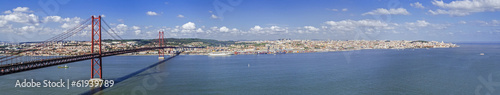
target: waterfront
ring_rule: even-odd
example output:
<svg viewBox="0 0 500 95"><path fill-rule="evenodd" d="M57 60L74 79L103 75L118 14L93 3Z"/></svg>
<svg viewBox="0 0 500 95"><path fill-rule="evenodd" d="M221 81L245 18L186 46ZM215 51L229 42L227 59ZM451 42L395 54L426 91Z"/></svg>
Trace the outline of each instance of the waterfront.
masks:
<svg viewBox="0 0 500 95"><path fill-rule="evenodd" d="M419 40L415 41L395 40L392 41L388 40L348 40L344 41L340 40L302 40L280 39L278 40L243 41L230 41L231 43L224 41L217 41L220 42L226 42L226 44L219 44L219 46L215 46L211 43L198 42L182 43L177 46L191 47L195 46L200 47L204 47L206 48L192 49L184 49L185 53L183 54L196 55L207 55L213 52L228 52L236 54L264 54L287 53L303 53L318 52L339 51L343 51L367 49L404 49L427 48L447 48L460 47L455 44L435 41L427 41ZM20 55L41 56L50 56L73 55L89 54L90 52L89 42L81 41L64 41L60 42L32 43L23 43L13 44L0 42L0 55L6 54L15 53L21 50L32 49L40 49L40 51L25 52L21 52ZM104 51L114 51L131 49L135 48L154 47L158 43L153 41L148 44L137 44L137 41L124 41L118 40L109 43L105 42L103 44L105 48ZM139 52L129 53L126 55L154 55L158 54L158 50L150 50ZM168 49L162 52L169 54L174 54L170 51L183 51L182 49ZM37 48L39 44L47 44L47 47ZM188 41L193 39L180 39ZM208 39L200 39L203 41L210 40ZM169 43L176 43L175 42L166 42Z"/></svg>
<svg viewBox="0 0 500 95"><path fill-rule="evenodd" d="M487 92L495 95L500 92L489 92L477 78L482 77L487 79L489 74L496 83L500 77L500 58L500 44L457 44L461 47L453 48L409 49L399 50L395 49L365 50L292 54L264 55L240 55L215 57L199 55L185 55L179 56L161 65L155 70L142 73L103 91L103 94L121 94L128 95L133 93L160 94L244 94L252 95L262 94L366 94L391 95L395 94L426 95L461 94L472 95L479 85L484 87L478 91L483 94ZM89 79L90 61L82 61L68 64L69 69L57 69L56 66L8 75L0 76L2 92L14 94L76 94L86 92L88 88L34 88L14 88L15 80L20 79L50 80L69 79L73 80L82 79ZM157 56L111 56L103 59L104 77L110 79L121 77L157 62Z"/></svg>

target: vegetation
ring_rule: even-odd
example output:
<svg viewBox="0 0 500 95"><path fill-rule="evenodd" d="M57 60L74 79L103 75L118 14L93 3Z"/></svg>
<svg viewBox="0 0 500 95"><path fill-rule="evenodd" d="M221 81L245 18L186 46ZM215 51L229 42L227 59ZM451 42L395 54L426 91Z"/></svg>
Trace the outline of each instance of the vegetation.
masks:
<svg viewBox="0 0 500 95"><path fill-rule="evenodd" d="M188 44L194 42L203 42L203 46L226 46L230 45L235 44L236 41L221 41L210 39L189 38L167 38L163 40L166 44L167 45L181 45ZM153 43L157 43L158 41L158 39L133 39L115 40L105 39L104 42L109 42L118 41L122 42L135 41L139 45L144 45ZM240 42L239 44L241 44Z"/></svg>
<svg viewBox="0 0 500 95"><path fill-rule="evenodd" d="M428 41L420 40L416 40L418 41L413 41L409 43L419 42L424 43L428 43Z"/></svg>
<svg viewBox="0 0 500 95"><path fill-rule="evenodd" d="M254 44L255 47L265 46L267 43L260 43L258 44Z"/></svg>

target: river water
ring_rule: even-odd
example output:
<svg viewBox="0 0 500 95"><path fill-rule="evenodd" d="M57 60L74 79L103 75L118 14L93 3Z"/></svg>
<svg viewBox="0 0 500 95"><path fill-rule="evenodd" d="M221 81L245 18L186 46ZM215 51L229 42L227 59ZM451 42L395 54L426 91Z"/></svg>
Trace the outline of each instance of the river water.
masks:
<svg viewBox="0 0 500 95"><path fill-rule="evenodd" d="M269 94L288 94L350 95L392 95L396 94L415 95L469 95L500 94L500 44L493 43L485 44L472 43L474 44L457 44L462 47L453 48L419 49L410 49L398 50L394 49L378 50L368 50L290 54L266 55L205 56L201 55L180 55L145 71L117 83L110 87L103 90L99 94L111 95L174 94L192 94L196 95L205 94L227 94L231 95L238 94L254 95ZM5 94L79 94L89 91L90 88L79 88L75 87L65 88L20 88L15 86L17 80L24 81L24 79L39 81L48 80L54 81L65 80L88 80L90 76L90 60L66 64L70 68L62 69L55 66L24 72L0 76L0 93ZM103 58L103 77L109 80L116 80L131 73L147 67L159 61L157 56L113 56Z"/></svg>

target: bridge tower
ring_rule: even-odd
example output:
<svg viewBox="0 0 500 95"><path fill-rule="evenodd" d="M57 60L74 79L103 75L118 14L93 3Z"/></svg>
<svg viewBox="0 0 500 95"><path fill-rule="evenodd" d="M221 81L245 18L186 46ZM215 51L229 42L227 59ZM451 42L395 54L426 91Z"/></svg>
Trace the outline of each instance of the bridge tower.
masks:
<svg viewBox="0 0 500 95"><path fill-rule="evenodd" d="M96 17L92 16L92 27L91 46L91 52L92 54L97 53L97 55L92 55L92 57L97 56L96 58L92 58L91 61L91 79L101 79L103 78L102 73L102 55L101 36L101 16Z"/></svg>
<svg viewBox="0 0 500 95"><path fill-rule="evenodd" d="M158 42L159 46L157 47L163 47L164 41L164 32L163 31L159 31L159 37ZM164 59L164 49L162 48L160 48L158 52L159 56L159 59Z"/></svg>

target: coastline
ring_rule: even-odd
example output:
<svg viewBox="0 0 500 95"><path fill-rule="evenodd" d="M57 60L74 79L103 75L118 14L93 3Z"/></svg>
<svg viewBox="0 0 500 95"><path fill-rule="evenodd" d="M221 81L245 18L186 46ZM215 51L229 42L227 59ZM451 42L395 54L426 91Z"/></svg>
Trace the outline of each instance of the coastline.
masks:
<svg viewBox="0 0 500 95"><path fill-rule="evenodd" d="M305 51L307 50L302 50L302 52L297 52L283 53L286 54L293 54L308 53L325 52L336 52L349 51L366 50L397 50L414 49L437 49L454 48L459 47L461 46L457 46L455 47L443 47L425 48L391 48L383 49L385 48L375 49L371 48L363 49L359 49L341 50L321 50L317 51L311 50ZM115 55L118 56L156 56L159 54L121 54L119 55ZM210 52L196 53L187 53L185 52L178 55L204 55L208 56ZM277 54L275 53L268 53L262 54L256 53L253 53L249 54L233 54L236 55L258 55L273 54ZM73 56L71 55L28 55L31 56L45 56L43 57L50 56ZM173 55L175 54L166 54L164 55L169 56ZM6 56L8 55L2 54L0 54L0 56ZM229 51L232 52L236 52L234 51ZM257 51L252 51L255 52L259 52ZM23 54L22 56L24 56Z"/></svg>
<svg viewBox="0 0 500 95"><path fill-rule="evenodd" d="M367 50L398 50L415 49L439 49L454 48L461 47L459 46L455 47L444 47L428 48L406 48L400 49L396 48L380 49L359 49L345 50L341 50L325 51L317 51L305 52L301 52L295 53L297 52L289 53L284 53L287 54L297 54L308 53L312 53L329 52L339 52L350 51ZM158 54L120 54L122 55L117 55L120 56L155 56ZM207 53L199 54L192 54L182 53L178 55L203 55L208 56L208 51ZM233 54L236 55L268 55L266 54L261 54L256 53L252 54ZM170 56L170 54L165 54L168 56ZM275 53L268 53L271 54L277 54Z"/></svg>

